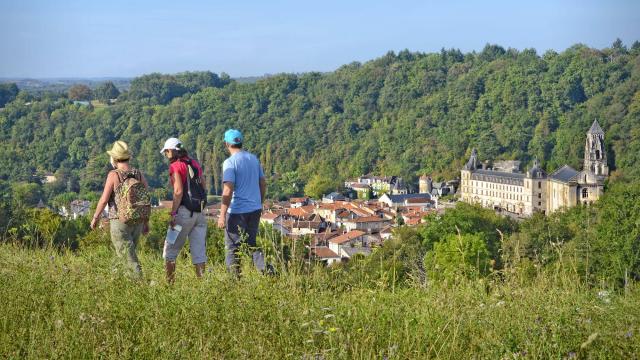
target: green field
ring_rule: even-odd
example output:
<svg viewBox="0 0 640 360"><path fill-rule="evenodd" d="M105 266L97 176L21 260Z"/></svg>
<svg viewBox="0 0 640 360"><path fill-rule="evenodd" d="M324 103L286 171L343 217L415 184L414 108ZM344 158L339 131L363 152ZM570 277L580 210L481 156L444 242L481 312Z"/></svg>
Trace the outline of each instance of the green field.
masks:
<svg viewBox="0 0 640 360"><path fill-rule="evenodd" d="M598 296L599 289L585 288L565 278L540 277L530 284L517 285L511 281L473 280L391 290L355 284L335 286L337 271L318 269L308 274L289 273L269 278L249 272L238 281L228 278L220 265L211 266L203 281L196 281L187 260L180 261L176 285L168 288L163 281L162 261L157 254L141 253L146 279L142 283L130 280L115 269L111 247L97 246L75 254L22 248L12 245L0 245L0 283L3 304L0 319L0 358L210 358L303 359L506 358L637 358L640 353L640 291L635 287Z"/></svg>

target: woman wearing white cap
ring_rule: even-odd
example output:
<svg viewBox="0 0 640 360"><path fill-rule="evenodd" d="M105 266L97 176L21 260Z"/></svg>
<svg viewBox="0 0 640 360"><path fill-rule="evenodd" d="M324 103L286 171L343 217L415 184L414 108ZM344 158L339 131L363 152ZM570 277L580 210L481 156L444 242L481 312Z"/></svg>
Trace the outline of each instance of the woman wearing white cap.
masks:
<svg viewBox="0 0 640 360"><path fill-rule="evenodd" d="M165 240L163 255L165 262L166 277L169 283L173 283L175 276L176 260L178 255L185 243L188 236L191 256L197 277L202 277L207 259L206 252L206 243L207 221L202 212L203 208L206 203L206 194L202 185L204 183L200 164L194 159L190 158L181 141L176 138L168 138L160 152L169 159L169 176L173 191L173 201L171 211L171 228L179 224L181 228L179 235L173 244Z"/></svg>

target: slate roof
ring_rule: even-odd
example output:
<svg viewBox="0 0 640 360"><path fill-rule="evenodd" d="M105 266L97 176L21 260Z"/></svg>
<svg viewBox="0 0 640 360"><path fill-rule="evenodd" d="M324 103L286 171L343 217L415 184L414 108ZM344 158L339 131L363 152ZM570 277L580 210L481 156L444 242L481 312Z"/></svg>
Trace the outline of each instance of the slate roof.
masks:
<svg viewBox="0 0 640 360"><path fill-rule="evenodd" d="M551 178L551 179L567 183L568 182L575 181L576 177L577 176L579 172L576 170L567 165L564 165L548 177Z"/></svg>
<svg viewBox="0 0 640 360"><path fill-rule="evenodd" d="M326 199L335 200L344 200L345 198L342 194L335 192L333 192L325 196Z"/></svg>
<svg viewBox="0 0 640 360"><path fill-rule="evenodd" d="M473 174L487 175L506 178L519 179L524 179L526 174L522 173L518 173L506 172L496 171L490 170L480 169L474 171Z"/></svg>
<svg viewBox="0 0 640 360"><path fill-rule="evenodd" d="M387 195L391 200L394 203L404 203L406 199L419 198L423 198L430 199L430 194L427 194L416 193L412 194L403 194L393 195L387 194Z"/></svg>
<svg viewBox="0 0 640 360"><path fill-rule="evenodd" d="M342 250L343 251L349 256L347 257L351 257L357 254L362 254L366 256L370 254L371 254L371 249L367 247L350 247L346 246L348 247L343 247Z"/></svg>
<svg viewBox="0 0 640 360"><path fill-rule="evenodd" d="M604 132L597 121L595 119L588 133L591 134L600 134L604 135Z"/></svg>

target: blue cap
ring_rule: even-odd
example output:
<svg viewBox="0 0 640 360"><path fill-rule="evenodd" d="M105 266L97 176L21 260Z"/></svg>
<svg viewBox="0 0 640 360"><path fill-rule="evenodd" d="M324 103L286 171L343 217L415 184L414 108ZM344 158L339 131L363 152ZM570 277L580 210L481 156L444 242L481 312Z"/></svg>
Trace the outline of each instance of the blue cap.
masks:
<svg viewBox="0 0 640 360"><path fill-rule="evenodd" d="M230 129L225 132L224 137L224 141L230 144L234 145L239 144L243 142L243 137L242 133L238 130L234 129Z"/></svg>

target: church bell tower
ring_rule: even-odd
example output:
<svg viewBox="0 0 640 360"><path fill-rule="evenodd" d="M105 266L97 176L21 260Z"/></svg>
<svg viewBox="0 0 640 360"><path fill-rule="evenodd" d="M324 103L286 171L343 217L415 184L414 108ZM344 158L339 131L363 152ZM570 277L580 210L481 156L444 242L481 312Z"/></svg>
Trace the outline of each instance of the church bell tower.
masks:
<svg viewBox="0 0 640 360"><path fill-rule="evenodd" d="M584 161L584 171L590 171L599 177L607 177L609 173L607 162L606 150L604 144L604 132L596 120L595 120L587 134L585 146Z"/></svg>

